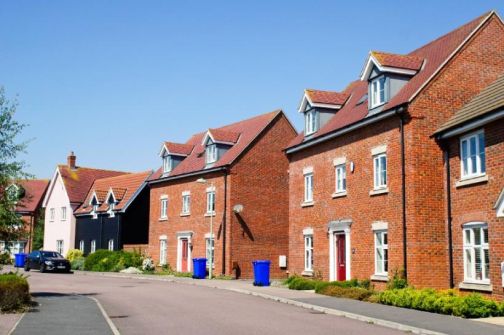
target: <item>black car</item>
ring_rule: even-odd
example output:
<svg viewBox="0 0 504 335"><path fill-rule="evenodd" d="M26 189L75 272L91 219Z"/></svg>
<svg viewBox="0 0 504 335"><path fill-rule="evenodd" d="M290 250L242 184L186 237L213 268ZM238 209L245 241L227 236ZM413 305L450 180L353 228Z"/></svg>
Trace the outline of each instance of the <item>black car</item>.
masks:
<svg viewBox="0 0 504 335"><path fill-rule="evenodd" d="M41 272L52 271L71 272L71 266L69 261L63 257L60 253L52 251L34 251L26 257L24 268L25 271L29 271L32 269L37 269Z"/></svg>

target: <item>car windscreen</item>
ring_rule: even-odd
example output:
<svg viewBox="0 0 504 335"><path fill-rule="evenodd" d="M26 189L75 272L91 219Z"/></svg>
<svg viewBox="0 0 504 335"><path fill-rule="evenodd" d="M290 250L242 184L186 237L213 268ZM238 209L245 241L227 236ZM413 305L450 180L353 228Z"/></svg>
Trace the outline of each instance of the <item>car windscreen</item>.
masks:
<svg viewBox="0 0 504 335"><path fill-rule="evenodd" d="M41 252L42 256L46 258L62 258L64 257L60 254L56 252Z"/></svg>

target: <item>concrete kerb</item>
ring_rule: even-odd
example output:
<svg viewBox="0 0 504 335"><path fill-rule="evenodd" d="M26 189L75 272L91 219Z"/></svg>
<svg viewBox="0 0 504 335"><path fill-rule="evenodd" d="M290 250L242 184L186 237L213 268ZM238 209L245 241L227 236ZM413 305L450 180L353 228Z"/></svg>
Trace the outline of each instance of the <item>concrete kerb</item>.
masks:
<svg viewBox="0 0 504 335"><path fill-rule="evenodd" d="M100 310L107 323L111 329L112 333L115 335L120 335L120 333L119 331L104 309L100 302L95 298L93 297L87 297L93 300L96 303Z"/></svg>
<svg viewBox="0 0 504 335"><path fill-rule="evenodd" d="M140 279L178 283L183 284L217 289L229 291L242 294L245 294L294 306L331 315L343 317L381 326L393 329L421 335L447 335L447 334L417 327L407 325L385 320L348 312L324 307L297 301L290 299L280 297L248 290L210 285L208 283L203 285L198 281L178 278L173 276L168 276L164 278L156 277L147 277L143 275L120 275L108 273L89 273L80 271L75 273L79 275L97 275L115 278Z"/></svg>
<svg viewBox="0 0 504 335"><path fill-rule="evenodd" d="M23 318L26 314L27 313L22 313L21 317L16 321L12 328L7 334L8 335L12 335L19 324Z"/></svg>

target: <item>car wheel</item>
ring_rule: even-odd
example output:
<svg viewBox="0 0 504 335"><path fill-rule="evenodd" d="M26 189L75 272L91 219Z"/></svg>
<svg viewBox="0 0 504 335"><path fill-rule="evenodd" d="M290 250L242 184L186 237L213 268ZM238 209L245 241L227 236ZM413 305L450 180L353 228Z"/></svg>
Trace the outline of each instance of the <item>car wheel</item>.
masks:
<svg viewBox="0 0 504 335"><path fill-rule="evenodd" d="M40 267L40 273L44 273L46 271L45 264L41 264Z"/></svg>
<svg viewBox="0 0 504 335"><path fill-rule="evenodd" d="M28 272L29 270L30 272L30 266L29 268L28 264L25 263L24 267L24 271Z"/></svg>

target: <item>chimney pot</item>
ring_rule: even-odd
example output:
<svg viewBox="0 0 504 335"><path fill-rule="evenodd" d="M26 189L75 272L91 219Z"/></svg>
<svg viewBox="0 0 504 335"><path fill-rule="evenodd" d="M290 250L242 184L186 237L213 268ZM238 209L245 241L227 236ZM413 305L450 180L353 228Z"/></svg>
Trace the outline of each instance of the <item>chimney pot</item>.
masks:
<svg viewBox="0 0 504 335"><path fill-rule="evenodd" d="M67 164L70 169L75 169L76 167L76 157L73 151L72 150L67 158Z"/></svg>

